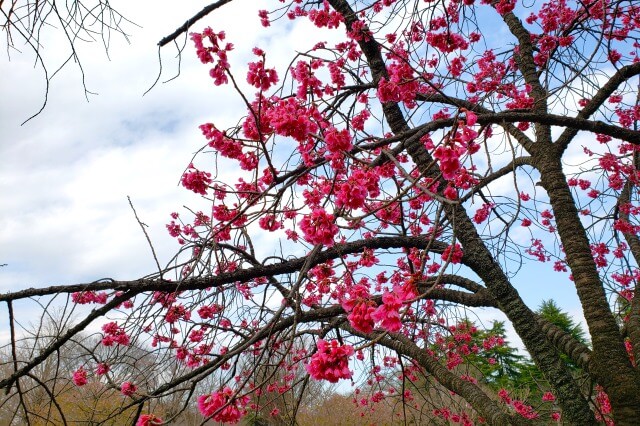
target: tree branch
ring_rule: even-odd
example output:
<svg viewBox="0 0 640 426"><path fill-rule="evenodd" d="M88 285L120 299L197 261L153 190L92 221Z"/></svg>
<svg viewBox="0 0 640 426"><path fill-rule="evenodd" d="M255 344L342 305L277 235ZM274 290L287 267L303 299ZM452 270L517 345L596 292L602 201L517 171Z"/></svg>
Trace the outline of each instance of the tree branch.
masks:
<svg viewBox="0 0 640 426"><path fill-rule="evenodd" d="M223 273L213 276L190 278L175 282L161 279L141 279L129 281L120 281L98 282L87 284L64 285L41 288L31 288L11 293L0 294L0 302L22 299L32 297L74 292L110 290L119 291L134 290L138 293L153 291L173 292L180 290L200 290L210 287L216 287L235 282L246 282L259 277L265 277L297 272L307 260L306 255L288 261L262 266L256 266L227 273ZM431 236L396 236L394 237L380 237L339 244L318 253L311 265L314 266L345 255L358 253L366 249L412 248L427 249L436 253L442 253L448 245L438 241L432 241Z"/></svg>
<svg viewBox="0 0 640 426"><path fill-rule="evenodd" d="M359 335L372 341L376 341L382 345L414 359L428 372L434 376L441 384L451 391L458 394L471 404L475 411L482 415L490 425L529 425L533 423L523 418L507 414L500 408L496 402L487 396L485 392L473 383L463 380L448 370L422 348L400 333L386 333L374 332L367 335L356 331L349 324L344 324L340 327L353 334Z"/></svg>
<svg viewBox="0 0 640 426"><path fill-rule="evenodd" d="M66 333L59 337L23 367L15 371L12 375L5 379L0 380L0 389L6 388L7 393L14 382L19 378L27 374L35 367L46 360L51 354L60 348L75 335L82 331L94 320L104 315L122 303L130 299L141 292L137 290L130 290L120 295L115 297L109 302L99 308L94 310L75 326L69 329Z"/></svg>
<svg viewBox="0 0 640 426"><path fill-rule="evenodd" d="M587 346L573 338L570 334L566 332L559 327L540 316L536 320L546 334L546 338L556 347L556 349L565 354L581 368L587 372L589 371L589 365L591 357L591 349Z"/></svg>
<svg viewBox="0 0 640 426"><path fill-rule="evenodd" d="M196 22L208 15L208 14L226 4L231 2L233 0L218 0L217 2L210 4L204 8L199 12L186 21L171 34L163 38L158 42L158 46L162 47L174 40L183 33L186 33L191 26Z"/></svg>
<svg viewBox="0 0 640 426"><path fill-rule="evenodd" d="M621 67L610 79L605 85L600 88L596 94L578 114L575 118L579 119L586 119L596 112L599 108L613 93L621 84L636 75L640 74L640 62ZM566 128L556 141L562 152L565 150L576 135L579 129L575 128Z"/></svg>

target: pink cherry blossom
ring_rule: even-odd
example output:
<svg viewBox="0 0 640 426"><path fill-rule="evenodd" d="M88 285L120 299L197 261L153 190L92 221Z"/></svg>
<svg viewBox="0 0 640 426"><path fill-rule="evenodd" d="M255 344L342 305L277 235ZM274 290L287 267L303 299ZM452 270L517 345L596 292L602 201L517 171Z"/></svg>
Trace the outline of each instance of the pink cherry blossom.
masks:
<svg viewBox="0 0 640 426"><path fill-rule="evenodd" d="M256 62L251 62L248 64L249 68L247 75L247 82L253 86L263 91L267 90L279 81L277 73L275 69L265 68L264 61L262 60Z"/></svg>
<svg viewBox="0 0 640 426"><path fill-rule="evenodd" d="M136 426L158 426L164 424L164 422L161 418L156 416L152 414L142 414L138 419L136 423Z"/></svg>
<svg viewBox="0 0 640 426"><path fill-rule="evenodd" d="M382 297L383 303L370 315L376 322L380 323L380 327L391 332L398 332L402 327L402 323L399 311L403 304L403 300L399 295L394 292L385 292Z"/></svg>
<svg viewBox="0 0 640 426"><path fill-rule="evenodd" d="M375 304L369 301L362 300L354 306L347 318L355 330L365 333L369 333L373 331L375 319L374 320L373 314L376 310Z"/></svg>
<svg viewBox="0 0 640 426"><path fill-rule="evenodd" d="M110 369L109 365L105 363L99 363L96 368L96 375L100 376L108 373Z"/></svg>
<svg viewBox="0 0 640 426"><path fill-rule="evenodd" d="M200 396L198 399L198 408L201 414L207 418L212 418L215 422L230 423L238 423L246 413L244 407L248 404L249 400L248 396L237 397L233 398L234 392L230 387L226 387L221 390L210 394Z"/></svg>
<svg viewBox="0 0 640 426"><path fill-rule="evenodd" d="M211 178L211 174L207 172L198 171L191 163L188 169L182 177L181 181L183 186L188 189L194 192L205 196L209 185L212 181Z"/></svg>
<svg viewBox="0 0 640 426"><path fill-rule="evenodd" d="M126 381L121 384L120 390L121 392L124 396L131 396L137 391L137 387L132 383L128 381Z"/></svg>
<svg viewBox="0 0 640 426"><path fill-rule="evenodd" d="M306 368L311 377L317 380L326 380L332 383L336 383L341 379L350 379L352 374L348 366L349 358L353 355L354 351L352 346L344 344L344 345L339 344L337 340L333 340L327 343L324 339L317 340L317 350L311 358Z"/></svg>
<svg viewBox="0 0 640 426"><path fill-rule="evenodd" d="M459 243L455 243L454 245L450 245L446 247L441 256L443 261L447 261L454 264L458 264L462 261L463 253L462 249Z"/></svg>
<svg viewBox="0 0 640 426"><path fill-rule="evenodd" d="M86 370L82 367L80 367L80 368L73 372L73 382L78 386L83 386L87 384L87 374Z"/></svg>
<svg viewBox="0 0 640 426"><path fill-rule="evenodd" d="M305 240L312 244L322 244L326 246L332 246L334 243L334 237L338 232L338 228L335 223L335 219L333 215L328 213L322 208L316 208L312 210L311 214L305 215L300 222L300 228L304 235Z"/></svg>

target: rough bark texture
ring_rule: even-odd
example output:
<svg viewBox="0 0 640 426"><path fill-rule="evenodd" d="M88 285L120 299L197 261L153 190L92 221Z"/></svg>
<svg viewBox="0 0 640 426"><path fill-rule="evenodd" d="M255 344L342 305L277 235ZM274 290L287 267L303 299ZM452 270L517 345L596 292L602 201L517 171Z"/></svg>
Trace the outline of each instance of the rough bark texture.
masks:
<svg viewBox="0 0 640 426"><path fill-rule="evenodd" d="M557 326L541 317L538 317L538 322L545 334L547 339L555 346L557 350L566 355L579 367L588 372L591 358L591 351L587 346L576 340L569 334Z"/></svg>
<svg viewBox="0 0 640 426"><path fill-rule="evenodd" d="M475 228L463 209L459 206L451 207L456 233L468 258L465 259L468 265L481 277L500 305L501 309L507 316L525 345L532 358L556 391L556 395L563 411L563 416L566 421L572 424L595 424L596 420L567 367L561 360L558 353L548 340L545 333L536 320L536 316L523 301L502 270L492 257L490 253L478 235Z"/></svg>
<svg viewBox="0 0 640 426"><path fill-rule="evenodd" d="M536 152L536 164L541 174L541 183L547 192L555 215L557 229L566 254L567 263L570 267L578 294L592 339L593 349L589 370L597 382L601 384L609 396L613 410L616 424L636 424L640 416L640 394L637 389L640 379L637 372L631 365L617 324L608 304L605 292L592 256L588 238L579 218L578 212L563 172L558 150L553 147L546 147Z"/></svg>
<svg viewBox="0 0 640 426"><path fill-rule="evenodd" d="M556 391L559 402L562 408L565 421L574 424L596 424L595 418L568 369L562 362L557 351L546 339L543 331L537 324L534 313L526 306L504 273L478 235L464 208L458 205L446 209L448 218L454 225L455 232L469 258L465 263L473 269L483 280L503 311L513 323L514 327L522 339L535 362L543 372ZM386 73L386 68L377 45L374 40L364 40L359 43L366 58L376 84ZM426 175L435 173L429 167L433 160L428 152L415 136L407 140L404 145L418 169ZM406 132L409 128L399 107L396 103L387 102L382 106L387 121L392 131L397 134ZM348 29L357 18L349 5L343 0L329 0L332 7L344 16ZM539 137L550 137L548 126L538 126L536 133ZM537 112L546 111L546 108L538 108Z"/></svg>
<svg viewBox="0 0 640 426"><path fill-rule="evenodd" d="M630 303L628 319L626 326L626 333L631 340L634 359L636 360L636 369L638 369L638 360L640 360L640 286L636 284L633 298ZM632 255L637 265L640 265L640 239L637 234L623 233L624 237L630 249ZM622 204L630 202L631 196L631 191L634 186L628 181L620 195L618 201L618 207ZM625 220L629 221L629 215L621 212L620 217ZM636 170L638 166L638 153L635 154Z"/></svg>

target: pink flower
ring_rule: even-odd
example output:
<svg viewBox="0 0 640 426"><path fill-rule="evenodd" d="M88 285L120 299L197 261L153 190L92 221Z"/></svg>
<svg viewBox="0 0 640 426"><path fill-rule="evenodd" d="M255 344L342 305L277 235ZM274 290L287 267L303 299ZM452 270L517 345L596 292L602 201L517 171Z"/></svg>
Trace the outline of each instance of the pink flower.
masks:
<svg viewBox="0 0 640 426"><path fill-rule="evenodd" d="M268 16L269 12L266 10L260 10L258 14L259 18L260 18L261 24L264 27L269 27L270 25L270 21Z"/></svg>
<svg viewBox="0 0 640 426"><path fill-rule="evenodd" d="M374 325L374 319L372 315L377 310L370 301L363 300L356 304L351 312L347 317L350 323L355 330L365 333L369 333L373 331Z"/></svg>
<svg viewBox="0 0 640 426"><path fill-rule="evenodd" d="M120 390L121 392L124 396L131 396L136 392L137 388L135 385L130 382L126 381L121 384Z"/></svg>
<svg viewBox="0 0 640 426"><path fill-rule="evenodd" d="M311 358L310 362L306 365L306 369L312 378L319 380L326 380L332 383L336 383L341 379L350 379L352 374L348 367L349 357L353 355L354 351L352 346L348 345L339 345L336 339L328 343L322 339L317 340L317 351Z"/></svg>
<svg viewBox="0 0 640 426"><path fill-rule="evenodd" d="M516 0L500 0L496 3L492 3L498 13L502 15L506 14L512 11L515 7ZM483 0L483 3L489 3L485 0Z"/></svg>
<svg viewBox="0 0 640 426"><path fill-rule="evenodd" d="M275 69L269 69L264 67L264 61L261 60L257 62L249 62L249 70L247 76L247 82L253 86L263 91L267 89L278 82L279 78Z"/></svg>
<svg viewBox="0 0 640 426"><path fill-rule="evenodd" d="M229 67L227 56L227 52L233 49L233 45L230 42L223 46L221 42L225 39L225 32L215 33L209 26L201 33L191 33L190 35L196 47L197 54L202 63L215 63L214 67L210 71L210 75L214 80L215 85L227 84L228 80L226 71ZM208 40L212 46L205 46L203 42ZM213 57L217 57L217 60Z"/></svg>
<svg viewBox="0 0 640 426"><path fill-rule="evenodd" d="M453 200L457 199L457 194L458 196L456 189L452 186L447 186L443 192L443 195L448 199Z"/></svg>
<svg viewBox="0 0 640 426"><path fill-rule="evenodd" d="M264 111L267 121L276 133L283 136L289 136L301 143L305 142L309 134L317 132L319 126L311 119L315 118L314 110L305 108L296 98L290 98L278 101L276 104Z"/></svg>
<svg viewBox="0 0 640 426"><path fill-rule="evenodd" d="M454 264L457 264L461 262L463 256L463 252L461 248L460 244L456 243L455 245L449 245L443 252L441 256L443 261L449 261Z"/></svg>
<svg viewBox="0 0 640 426"><path fill-rule="evenodd" d="M102 340L102 344L105 346L113 346L114 344L118 344L124 346L128 346L130 341L129 337L125 332L123 327L118 326L116 322L111 322L103 325L102 330L106 333Z"/></svg>
<svg viewBox="0 0 640 426"><path fill-rule="evenodd" d="M83 386L88 383L87 382L87 374L86 369L85 371L83 367L78 368L73 374L73 382L78 386Z"/></svg>
<svg viewBox="0 0 640 426"><path fill-rule="evenodd" d="M101 376L99 375L103 375L109 372L110 369L108 364L104 363L99 363L96 368L96 375Z"/></svg>
<svg viewBox="0 0 640 426"><path fill-rule="evenodd" d="M282 228L283 226L282 221L278 220L276 216L272 214L264 214L259 220L259 224L262 229L267 230L273 232Z"/></svg>
<svg viewBox="0 0 640 426"><path fill-rule="evenodd" d="M228 387L223 388L225 389L207 395L203 395L198 398L198 408L202 415L208 418L212 418L214 421L219 422L237 423L246 413L245 406L249 403L249 398L245 396L238 398L233 398L234 391Z"/></svg>
<svg viewBox="0 0 640 426"><path fill-rule="evenodd" d="M525 250L526 253L537 258L541 262L546 262L551 258L547 255L543 244L541 240L537 239L533 239L531 248Z"/></svg>
<svg viewBox="0 0 640 426"><path fill-rule="evenodd" d="M447 147L439 146L433 153L433 157L440 160L440 169L442 173L444 179L449 180L454 179L461 166L459 159L459 152L455 149L451 147Z"/></svg>
<svg viewBox="0 0 640 426"><path fill-rule="evenodd" d="M211 319L213 318L218 314L223 311L224 308L222 306L215 304L211 305L208 305L200 307L197 311L198 315L203 319Z"/></svg>
<svg viewBox="0 0 640 426"><path fill-rule="evenodd" d="M323 3L324 7L323 9L311 9L309 12L309 19L319 28L327 27L328 28L337 28L342 20L343 22L343 17L337 12L330 9L328 3Z"/></svg>
<svg viewBox="0 0 640 426"><path fill-rule="evenodd" d="M334 238L338 231L338 227L334 224L335 219L333 215L327 213L323 208L315 208L310 214L304 216L300 223L300 227L304 234L305 239L312 244L322 244L326 246L332 246L334 243Z"/></svg>
<svg viewBox="0 0 640 426"><path fill-rule="evenodd" d="M144 414L139 417L137 423L136 421L136 426L154 426L161 425L164 423L162 419L152 414Z"/></svg>
<svg viewBox="0 0 640 426"><path fill-rule="evenodd" d="M100 304L105 304L107 300L107 294L104 292L97 293L92 291L84 291L80 292L72 293L72 299L74 303L81 304L95 303Z"/></svg>
<svg viewBox="0 0 640 426"><path fill-rule="evenodd" d="M450 53L458 49L465 50L470 46L463 36L457 33L452 32L448 29L440 33L429 31L426 36L426 42L437 49L445 53Z"/></svg>
<svg viewBox="0 0 640 426"><path fill-rule="evenodd" d="M351 209L357 209L363 207L368 193L366 176L360 171L356 171L345 181L337 185L336 192L336 206L341 207L345 207Z"/></svg>
<svg viewBox="0 0 640 426"><path fill-rule="evenodd" d="M473 219L475 223L480 224L485 221L488 217L494 205L485 203L481 208L477 210L475 214Z"/></svg>
<svg viewBox="0 0 640 426"><path fill-rule="evenodd" d="M374 320L380 323L380 327L391 332L396 332L400 330L402 326L402 324L399 312L403 302L403 299L399 297L396 293L385 292L382 297L383 304L378 307L371 315Z"/></svg>
<svg viewBox="0 0 640 426"><path fill-rule="evenodd" d="M205 195L208 188L208 185L212 182L211 178L211 174L207 172L198 171L191 163L186 173L182 177L181 182L184 187L198 194Z"/></svg>
<svg viewBox="0 0 640 426"><path fill-rule="evenodd" d="M466 122L468 126L474 126L477 122L477 115L474 113L468 110L465 110L466 118Z"/></svg>
<svg viewBox="0 0 640 426"><path fill-rule="evenodd" d="M565 263L562 261L556 261L554 264L554 270L558 272L567 272L567 268ZM544 401L544 398L543 399Z"/></svg>
<svg viewBox="0 0 640 426"><path fill-rule="evenodd" d="M351 136L348 130L346 129L339 131L333 127L325 132L325 140L326 146L328 151L333 153L349 151L352 147Z"/></svg>
<svg viewBox="0 0 640 426"><path fill-rule="evenodd" d="M503 388L498 392L498 396L507 404L511 404L512 400L509 395L507 391Z"/></svg>
<svg viewBox="0 0 640 426"><path fill-rule="evenodd" d="M537 413L533 409L531 406L525 404L519 400L514 400L512 405L518 414L525 418L530 419L535 419L539 417Z"/></svg>
<svg viewBox="0 0 640 426"><path fill-rule="evenodd" d="M616 63L622 58L622 56L617 50L613 49L609 52L608 56L609 60L613 63L615 64Z"/></svg>
<svg viewBox="0 0 640 426"><path fill-rule="evenodd" d="M550 392L545 392L542 398L543 401L555 401L555 396Z"/></svg>

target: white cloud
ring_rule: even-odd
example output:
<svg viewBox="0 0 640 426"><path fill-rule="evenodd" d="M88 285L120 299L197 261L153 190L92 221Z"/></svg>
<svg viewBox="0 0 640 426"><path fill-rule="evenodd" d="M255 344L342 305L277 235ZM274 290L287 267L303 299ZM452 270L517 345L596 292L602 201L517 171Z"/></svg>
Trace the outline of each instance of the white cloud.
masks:
<svg viewBox="0 0 640 426"><path fill-rule="evenodd" d="M3 77L0 81L0 127L3 131L0 137L0 195L3 200L0 210L0 263L8 263L0 271L0 291L43 285L90 281L107 276L122 279L133 279L155 270L155 265L146 241L125 198L130 195L163 263L179 248L164 228L172 211L181 211L183 206L203 205L204 200L178 186L180 176L194 154L205 142L197 126L210 121L222 127L235 125L246 109L231 86L215 87L208 75L208 67L197 60L191 41L187 39L180 65L180 77L168 83L161 83L178 73L177 49L170 44L161 50L163 71L160 82L143 97L156 78L159 68L157 42L202 8L200 3L159 1L111 2L121 13L142 27L126 26L131 44L117 34L112 35L108 57L102 49L100 42L76 44L89 90L98 93L85 100L79 68L71 62L52 79L45 111L24 125L19 124L39 109L45 92L44 78L29 52L2 57ZM318 38L307 37L313 26L306 19L289 22L286 18L269 28L260 27L257 11L248 11L245 3L232 1L193 26L194 32L210 25L215 31L226 30L228 40L237 47L228 55L238 82L245 90L244 71L254 45L268 50L268 63L277 65L282 79L292 51L309 50ZM68 47L65 40L49 29L43 35L43 55L54 68L64 60ZM341 31L326 31L319 37L328 40L337 36ZM195 162L204 168L213 157L201 156ZM237 173L236 168L219 171L225 174Z"/></svg>
<svg viewBox="0 0 640 426"><path fill-rule="evenodd" d="M230 92L213 87L205 66L199 63L189 41L183 54L181 77L168 84L161 83L143 97L157 75L158 65L156 42L201 8L195 1L177 9L174 2L159 2L123 2L121 10L145 28L132 30L131 46L116 37L111 41L110 62L97 43L78 46L90 90L98 92L85 101L78 69L71 63L52 80L47 107L41 114L23 126L21 122L38 110L44 94L44 82L41 70L34 68L29 52L2 58L3 78L0 82L0 126L3 130L0 140L0 191L3 201L0 211L0 263L8 263L0 271L0 291L57 283L88 281L106 276L131 279L156 270L150 251L125 197L130 195L164 262L178 247L167 234L164 226L169 220L169 213L199 202L198 197L177 186L183 170L204 141L197 127L201 123L220 117L227 119L243 114L231 100ZM217 19L236 29L242 43L250 43L256 34L232 23L247 18L231 5ZM64 52L65 44L53 41L45 44L46 56L52 58ZM171 76L178 62L167 55L171 48L163 50L163 64ZM220 103L233 107L220 110Z"/></svg>

